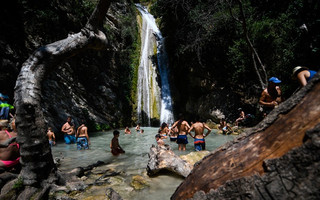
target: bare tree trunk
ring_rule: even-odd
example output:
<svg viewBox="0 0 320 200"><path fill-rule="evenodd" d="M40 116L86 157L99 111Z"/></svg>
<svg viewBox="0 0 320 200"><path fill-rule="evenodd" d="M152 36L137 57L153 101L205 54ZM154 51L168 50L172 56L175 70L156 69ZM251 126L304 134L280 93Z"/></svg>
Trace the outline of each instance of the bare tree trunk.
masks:
<svg viewBox="0 0 320 200"><path fill-rule="evenodd" d="M51 70L55 69L60 63L84 50L91 49L101 49L106 48L107 42L105 34L99 30L103 23L107 11L112 0L100 0L84 29L80 32L69 36L65 39L44 46L36 50L23 65L17 80L15 88L15 103L17 116L16 121L18 136L17 140L20 145L20 149L22 169L20 175L24 182L24 185L35 185L40 184L41 180L46 179L55 168L51 152L46 134L45 124L43 118L43 114L41 106L42 82L45 78L47 73Z"/></svg>
<svg viewBox="0 0 320 200"><path fill-rule="evenodd" d="M242 26L244 33L246 42L251 52L251 55L255 71L258 77L260 85L261 88L265 88L265 87L267 83L267 75L264 64L262 62L259 55L251 41L249 35L247 27L246 20L243 9L243 6L241 0L236 0L239 6L241 18L243 18L241 20L238 18L234 16L232 9L232 4L228 0L226 1L229 5L229 10L231 15L235 21L239 22ZM260 67L260 70L259 69L257 65L256 58L258 62ZM259 72L262 71L262 75L261 72Z"/></svg>
<svg viewBox="0 0 320 200"><path fill-rule="evenodd" d="M253 61L254 66L255 64L256 73L258 74L260 82L261 87L264 88L267 83L267 76L266 71L264 65L261 60L259 55L253 45L249 37L246 20L243 10L243 6L241 0L237 0L240 9L240 13L242 18L242 24L241 22L245 35L246 41L253 55L252 57ZM261 75L256 65L255 57L257 59L263 74L262 73L264 80L262 80Z"/></svg>

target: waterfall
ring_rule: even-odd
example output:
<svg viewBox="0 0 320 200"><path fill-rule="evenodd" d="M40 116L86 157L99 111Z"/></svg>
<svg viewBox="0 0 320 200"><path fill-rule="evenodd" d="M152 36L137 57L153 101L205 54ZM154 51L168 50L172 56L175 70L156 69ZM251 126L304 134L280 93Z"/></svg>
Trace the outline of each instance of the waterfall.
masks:
<svg viewBox="0 0 320 200"><path fill-rule="evenodd" d="M155 118L159 119L161 123L165 122L169 124L173 123L172 105L171 94L168 78L168 60L164 45L164 39L156 24L153 16L148 12L146 8L139 4L136 4L137 8L141 14L142 18L141 39L141 54L140 63L138 71L137 98L137 115L139 121L147 125L150 125L150 119ZM152 63L151 57L155 54L154 50L155 44L157 49L157 66ZM161 85L159 85L158 77L160 75Z"/></svg>

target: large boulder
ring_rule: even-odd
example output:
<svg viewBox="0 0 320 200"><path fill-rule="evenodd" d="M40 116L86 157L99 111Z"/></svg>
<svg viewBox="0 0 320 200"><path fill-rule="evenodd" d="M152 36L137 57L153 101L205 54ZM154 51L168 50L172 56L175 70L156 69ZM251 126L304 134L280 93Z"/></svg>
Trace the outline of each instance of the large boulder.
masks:
<svg viewBox="0 0 320 200"><path fill-rule="evenodd" d="M156 146L152 145L150 149L149 156L149 161L147 167L147 173L149 176L153 176L161 172L168 171L170 171L186 178L191 171L193 167L194 166L190 164L182 159L174 153L168 145L164 146Z"/></svg>

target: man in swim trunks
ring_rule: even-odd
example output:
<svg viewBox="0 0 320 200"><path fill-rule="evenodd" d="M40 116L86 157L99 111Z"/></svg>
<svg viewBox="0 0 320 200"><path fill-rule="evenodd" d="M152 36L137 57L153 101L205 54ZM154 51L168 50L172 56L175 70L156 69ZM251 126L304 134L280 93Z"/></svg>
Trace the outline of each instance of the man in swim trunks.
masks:
<svg viewBox="0 0 320 200"><path fill-rule="evenodd" d="M84 149L89 149L89 145L91 145L89 137L87 131L87 127L85 126L85 122L86 121L82 120L82 124L78 127L76 134L77 145L77 149L80 150L83 148Z"/></svg>
<svg viewBox="0 0 320 200"><path fill-rule="evenodd" d="M15 166L20 163L19 162L20 157L19 148L19 144L16 143L15 138L17 137L17 133L13 132L8 132L7 128L8 126L8 120L1 120L0 123L0 167L9 168Z"/></svg>
<svg viewBox="0 0 320 200"><path fill-rule="evenodd" d="M71 118L70 115L67 119L67 122L62 126L61 130L64 134L64 139L66 144L68 144L75 143L76 141L75 133L74 128L74 126L72 122L71 123Z"/></svg>
<svg viewBox="0 0 320 200"><path fill-rule="evenodd" d="M197 119L196 118L196 122L192 124L191 128L188 131L188 135L189 133L191 137L194 138L194 146L196 151L200 151L205 150L205 140L204 138L210 134L211 130L205 123L199 121L201 120ZM193 129L195 133L194 137L191 133L191 132ZM204 136L204 129L207 129L207 132Z"/></svg>
<svg viewBox="0 0 320 200"><path fill-rule="evenodd" d="M51 147L56 144L55 140L55 136L54 132L53 132L51 127L49 127L47 133L48 138L50 146Z"/></svg>
<svg viewBox="0 0 320 200"><path fill-rule="evenodd" d="M184 118L182 114L179 114L179 120L174 123L172 127L173 128L177 127L178 128L178 132L177 143L179 146L179 151L183 150L184 152L186 149L186 144L188 143L187 136L187 131L188 131L190 127L188 123L188 122L183 119Z"/></svg>

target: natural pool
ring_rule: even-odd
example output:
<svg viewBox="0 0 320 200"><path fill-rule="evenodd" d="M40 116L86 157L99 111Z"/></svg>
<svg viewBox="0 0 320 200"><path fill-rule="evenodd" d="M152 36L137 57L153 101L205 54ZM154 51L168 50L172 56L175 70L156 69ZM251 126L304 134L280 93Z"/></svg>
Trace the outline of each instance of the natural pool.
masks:
<svg viewBox="0 0 320 200"><path fill-rule="evenodd" d="M60 168L58 169L68 171L77 167L84 167L99 161L106 162L105 169L113 169L122 173L116 177L113 177L113 182L111 186L114 190L120 194L123 199L131 199L148 200L146 199L161 200L169 199L175 190L183 180L182 178L170 175L162 175L151 178L146 175L146 167L149 159L148 155L151 145L156 143L154 136L156 135L158 129L150 127L141 127L145 130L143 134L137 133L132 127L131 129L132 135L124 134L124 130L120 130L120 135L119 140L120 144L126 153L116 157L110 153L110 142L113 136L112 131L92 133L89 134L91 142L90 150L77 150L75 144L68 145L61 142L52 148L52 152L54 157L62 158ZM224 135L216 134L216 130L213 130L211 134L206 137L206 147L208 151L212 151L228 141L232 140L235 136L231 135ZM194 151L192 138L188 136L188 143L186 152L178 151L178 146L175 142L170 142L169 139L165 139L166 144L169 144L174 152L178 155L184 155ZM147 181L148 187L141 190L134 190L130 185L133 176L140 175ZM78 196L78 199L84 199L91 195L83 193L85 194ZM97 189L94 195L105 192Z"/></svg>

